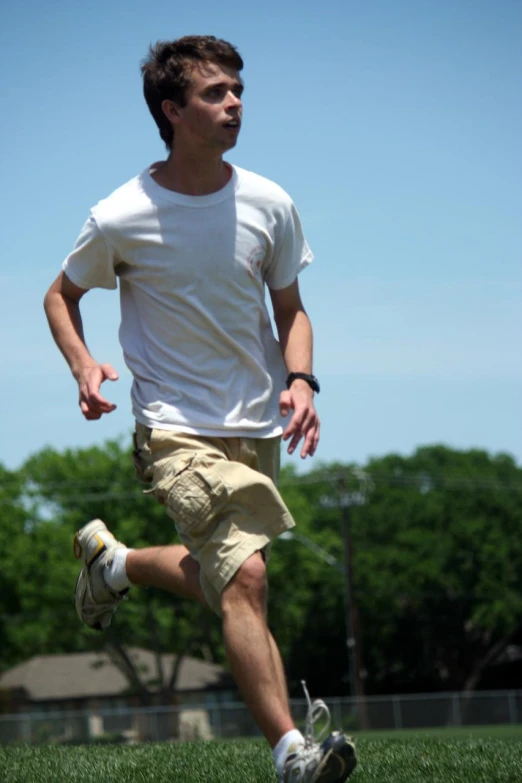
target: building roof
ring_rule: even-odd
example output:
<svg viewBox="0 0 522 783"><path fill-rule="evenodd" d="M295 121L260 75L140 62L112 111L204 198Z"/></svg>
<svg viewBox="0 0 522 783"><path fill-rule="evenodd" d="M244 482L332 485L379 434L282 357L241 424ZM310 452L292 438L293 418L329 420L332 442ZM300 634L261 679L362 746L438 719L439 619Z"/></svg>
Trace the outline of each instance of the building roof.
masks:
<svg viewBox="0 0 522 783"><path fill-rule="evenodd" d="M0 674L0 691L24 689L28 700L41 701L123 696L129 692L129 682L105 651L57 655L36 656ZM221 666L185 656L181 664L178 679L177 692L193 692L234 687L230 676ZM138 670L142 681L150 685L151 690L157 690L158 675L154 653L138 648L127 648L126 651ZM176 659L175 655L162 655L165 681L169 679Z"/></svg>

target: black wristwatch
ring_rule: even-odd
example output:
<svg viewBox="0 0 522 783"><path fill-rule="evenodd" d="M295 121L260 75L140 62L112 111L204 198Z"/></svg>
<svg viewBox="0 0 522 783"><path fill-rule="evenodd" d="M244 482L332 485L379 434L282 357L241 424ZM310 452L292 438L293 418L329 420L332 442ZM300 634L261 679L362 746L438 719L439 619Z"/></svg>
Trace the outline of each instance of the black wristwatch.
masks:
<svg viewBox="0 0 522 783"><path fill-rule="evenodd" d="M315 393L320 393L320 387L319 383L317 379L314 375L298 372L293 372L288 375L286 382L287 389L289 389L294 380L299 379L306 381Z"/></svg>

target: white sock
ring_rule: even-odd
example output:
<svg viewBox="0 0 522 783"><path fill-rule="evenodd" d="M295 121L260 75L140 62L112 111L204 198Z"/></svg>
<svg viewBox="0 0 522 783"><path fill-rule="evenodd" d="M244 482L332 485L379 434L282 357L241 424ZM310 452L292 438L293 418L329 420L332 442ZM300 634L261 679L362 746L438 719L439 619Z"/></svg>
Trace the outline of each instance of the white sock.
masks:
<svg viewBox="0 0 522 783"><path fill-rule="evenodd" d="M125 547L120 547L115 550L112 562L106 569L104 573L104 578L108 586L113 590L118 593L132 586L132 584L128 578L125 567L127 555L131 550Z"/></svg>
<svg viewBox="0 0 522 783"><path fill-rule="evenodd" d="M298 729L294 729L284 734L272 751L273 758L275 763L278 775L282 775L283 768L287 757L290 751L295 749L292 746L304 744L304 737Z"/></svg>

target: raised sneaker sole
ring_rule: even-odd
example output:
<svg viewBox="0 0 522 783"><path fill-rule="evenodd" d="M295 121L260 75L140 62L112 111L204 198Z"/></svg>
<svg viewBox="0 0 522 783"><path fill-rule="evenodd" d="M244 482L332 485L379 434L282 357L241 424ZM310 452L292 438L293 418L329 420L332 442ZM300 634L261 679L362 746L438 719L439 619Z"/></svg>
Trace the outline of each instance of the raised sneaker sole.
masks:
<svg viewBox="0 0 522 783"><path fill-rule="evenodd" d="M326 750L325 756L310 783L343 783L348 779L355 768L357 763L355 752L355 748L352 742L339 732L334 732L322 743L322 747Z"/></svg>

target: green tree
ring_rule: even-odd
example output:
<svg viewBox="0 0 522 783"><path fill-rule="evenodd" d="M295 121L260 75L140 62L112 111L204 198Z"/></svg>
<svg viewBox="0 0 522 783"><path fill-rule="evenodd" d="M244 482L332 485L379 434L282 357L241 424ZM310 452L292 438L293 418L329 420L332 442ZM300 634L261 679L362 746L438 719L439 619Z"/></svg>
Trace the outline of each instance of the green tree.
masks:
<svg viewBox="0 0 522 783"><path fill-rule="evenodd" d="M59 453L48 448L30 458L23 469L27 492L39 516L33 527L41 534L45 530L54 567L48 570L48 584L61 602L60 616L68 615L62 637L56 637L55 652L104 646L130 682L128 687L144 704L158 698L165 704L173 700L177 684L178 665L167 682L162 667L162 653L172 653L178 656L178 664L184 655L189 653L208 658L220 656L219 621L195 603L154 589L133 590L129 601L121 608L107 633L92 631L81 626L72 604L75 580L80 566L72 557L72 540L75 531L90 519L99 518L105 520L113 533L130 547L176 543L175 527L162 507L152 498L145 494L134 475L129 449L117 441L110 441L101 448L95 447ZM152 681L144 679L124 650L132 645L156 651L157 677ZM39 604L42 612L46 603L40 599ZM36 648L33 644L27 644L26 651Z"/></svg>
<svg viewBox="0 0 522 783"><path fill-rule="evenodd" d="M345 592L343 575L297 539L275 541L269 566L270 600L269 617L276 637L279 643L289 679L290 692L296 697L303 697L300 681L305 678L312 693L346 695L349 691L348 661L344 601ZM296 531L328 552L342 564L343 554L340 515L336 509L324 507L323 500L336 495L338 483L336 478L342 466L335 464L320 467L300 477L288 466L282 473L280 486L283 496L296 522ZM342 475L351 475L349 469L344 465Z"/></svg>
<svg viewBox="0 0 522 783"><path fill-rule="evenodd" d="M380 660L373 661L375 682L385 686L393 670L393 681L404 689L421 685L451 689L472 689L477 686L485 668L496 660L520 627L522 615L522 539L519 533L522 521L522 471L509 456L501 454L493 456L478 450L459 452L442 446L420 448L409 458L392 455L370 462L366 469L376 477L376 487L369 504L361 510L361 519L354 531L354 543L359 552L357 564L359 598L362 613L381 617L381 629L373 623L367 626L368 648L381 650ZM391 626L387 616L394 618Z"/></svg>
<svg viewBox="0 0 522 783"><path fill-rule="evenodd" d="M0 465L0 638L2 642L0 646L0 670L5 669L16 657L16 650L9 636L8 631L13 618L19 616L21 611L21 598L19 594L18 578L14 578L16 570L16 557L19 547L19 540L25 533L25 527L28 517L22 501L22 494L23 484L19 476Z"/></svg>
<svg viewBox="0 0 522 783"><path fill-rule="evenodd" d="M522 606L522 470L509 455L489 455L483 451L456 451L443 446L421 447L411 456L390 455L369 461L364 471L373 480L364 504L350 509L354 591L361 621L360 646L367 693L477 688L485 669L495 661L521 630ZM341 695L348 692L346 633L344 618L344 584L342 576L297 542L276 543L272 560L273 627L282 642L287 667L296 683L304 677L317 692ZM361 485L353 466L333 465L323 466L298 480L287 473L283 478L283 492L298 522L298 529L339 559L343 560L342 505L323 501L359 491Z"/></svg>
<svg viewBox="0 0 522 783"><path fill-rule="evenodd" d="M0 666L4 668L26 657L28 653L42 653L53 652L65 643L69 646L70 633L67 622L71 605L71 579L74 586L74 569L70 562L63 562L61 554L67 540L64 531L43 519L39 519L32 505L23 476L18 472L10 472L0 468L0 619L2 644L0 650ZM75 641L72 646L77 649L79 644Z"/></svg>
<svg viewBox="0 0 522 783"><path fill-rule="evenodd" d="M508 456L434 446L419 448L412 456L389 455L370 461L364 468L371 481L364 493L365 504L350 508L354 593L361 621L360 645L368 693L478 687L483 673L521 631L522 603L522 469ZM71 540L76 529L93 517L105 519L117 537L132 547L176 542L174 527L162 507L144 493L134 477L128 447L112 441L99 448L66 451L63 455L48 448L31 458L20 472L0 471L0 619L2 635L1 666L40 652L74 651L107 644L128 677L130 686L144 702L151 699L150 687L125 659L125 647L142 646L158 652L158 681L162 681L160 653L194 654L224 662L219 620L189 601L153 589L132 591L132 599L120 609L110 633L100 635L82 628L73 611L73 591L79 565L71 556ZM299 681L306 678L313 693L345 695L349 688L343 575L296 540L274 541L269 564L269 617L283 654L293 695L301 695ZM281 478L281 490L298 524L297 530L338 559L343 560L342 502L362 489L357 465L322 465L303 476L286 467ZM163 690L163 701L172 700L176 676Z"/></svg>

